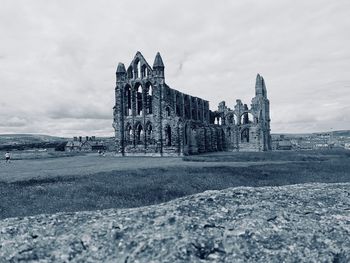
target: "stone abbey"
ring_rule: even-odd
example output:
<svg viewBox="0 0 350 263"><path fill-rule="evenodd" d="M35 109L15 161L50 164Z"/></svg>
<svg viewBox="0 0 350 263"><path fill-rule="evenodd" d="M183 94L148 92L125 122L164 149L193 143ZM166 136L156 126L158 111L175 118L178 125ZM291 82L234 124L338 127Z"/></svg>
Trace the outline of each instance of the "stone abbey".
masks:
<svg viewBox="0 0 350 263"><path fill-rule="evenodd" d="M250 108L240 100L236 100L236 104L232 110L223 102L219 103L217 111L211 111L207 100L185 94L169 87L165 82L164 66L161 56L157 53L152 68L147 62L141 53L137 52L127 70L122 62L118 64L116 75L114 118L113 126L115 130L116 153L121 156L138 155L143 156L147 155L154 156L176 156L196 154L217 151L266 151L271 150L270 121L269 102L263 77L258 74L256 78L255 96L252 100Z"/></svg>

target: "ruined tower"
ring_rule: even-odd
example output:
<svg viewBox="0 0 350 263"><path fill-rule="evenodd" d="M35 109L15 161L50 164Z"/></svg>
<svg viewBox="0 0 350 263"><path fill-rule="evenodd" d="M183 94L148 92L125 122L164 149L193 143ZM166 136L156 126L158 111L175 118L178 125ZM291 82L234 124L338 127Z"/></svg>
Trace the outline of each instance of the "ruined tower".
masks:
<svg viewBox="0 0 350 263"><path fill-rule="evenodd" d="M233 110L227 107L225 102L220 103L217 111L210 111L208 101L182 93L169 87L165 82L164 65L161 55L157 52L152 68L147 62L139 51L126 69L123 63L118 64L116 74L114 117L113 126L115 130L115 138L116 154L121 156L130 155L143 155L162 156L194 154L213 151L264 151L271 150L269 106L264 79L258 74L255 89L255 96L252 100L251 108L237 100Z"/></svg>

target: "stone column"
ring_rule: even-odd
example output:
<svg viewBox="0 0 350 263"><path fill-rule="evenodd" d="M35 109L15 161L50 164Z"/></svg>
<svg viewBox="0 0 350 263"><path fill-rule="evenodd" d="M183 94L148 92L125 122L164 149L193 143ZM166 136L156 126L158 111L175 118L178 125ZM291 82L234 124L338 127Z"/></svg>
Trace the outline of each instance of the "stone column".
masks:
<svg viewBox="0 0 350 263"><path fill-rule="evenodd" d="M115 130L115 146L116 154L120 155L124 155L124 106L124 102L123 85L120 84L116 86L115 93L115 98L116 98L114 110L114 121L113 126Z"/></svg>

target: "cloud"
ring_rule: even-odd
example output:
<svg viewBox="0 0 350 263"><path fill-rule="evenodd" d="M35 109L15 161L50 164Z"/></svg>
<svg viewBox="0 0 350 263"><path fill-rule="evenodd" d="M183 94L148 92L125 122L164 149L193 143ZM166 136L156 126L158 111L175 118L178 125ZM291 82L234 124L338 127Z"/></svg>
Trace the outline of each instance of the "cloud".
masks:
<svg viewBox="0 0 350 263"><path fill-rule="evenodd" d="M23 127L28 124L28 120L17 117L10 117L9 119L5 119L1 120L0 125L0 127Z"/></svg>
<svg viewBox="0 0 350 263"><path fill-rule="evenodd" d="M315 131L337 127L341 129L350 129L347 117L350 113L348 108L350 80L348 72L350 65L350 21L348 17L350 2L345 0L275 1L234 1L224 0L214 5L211 1L195 0L184 3L165 0L135 1L103 1L98 4L94 1L33 1L29 6L25 0L2 0L0 14L0 32L2 39L0 54L0 112L7 112L0 128L0 132L28 132L38 131L42 133L74 135L78 131L83 133L113 135L112 123L112 109L114 102L115 70L118 62L130 63L137 50L141 51L151 65L157 51L161 52L165 64L166 80L168 85L183 92L209 100L212 109L216 109L218 102L225 100L231 108L238 98L249 104L254 94L255 76L259 71L266 80L271 107L273 132L295 132Z"/></svg>
<svg viewBox="0 0 350 263"><path fill-rule="evenodd" d="M90 119L97 120L95 119L106 120L111 120L113 115L111 109L110 112L105 111L105 109L100 108L89 105L80 105L75 102L71 102L73 103L68 103L62 104L57 107L53 108L48 111L47 116L53 119Z"/></svg>

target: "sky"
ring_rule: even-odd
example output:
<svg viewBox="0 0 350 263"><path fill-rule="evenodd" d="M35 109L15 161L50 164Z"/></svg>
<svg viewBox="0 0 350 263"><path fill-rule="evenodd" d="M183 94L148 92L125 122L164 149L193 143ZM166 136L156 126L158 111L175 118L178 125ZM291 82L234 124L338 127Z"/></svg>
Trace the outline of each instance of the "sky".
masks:
<svg viewBox="0 0 350 263"><path fill-rule="evenodd" d="M350 1L346 0L263 0L222 0L218 1L200 0L175 1L163 0L136 1L132 0L95 1L83 0L0 0L0 133L32 133L62 136L113 136L112 120L114 101L115 73L118 62L122 62L127 66L139 50L151 66L157 51L161 53L165 66L165 81L172 88L210 101L210 108L215 111L219 102L225 100L228 107L233 108L237 98L250 105L254 93L255 79L258 72L264 77L270 102L272 133L300 133L350 129Z"/></svg>

